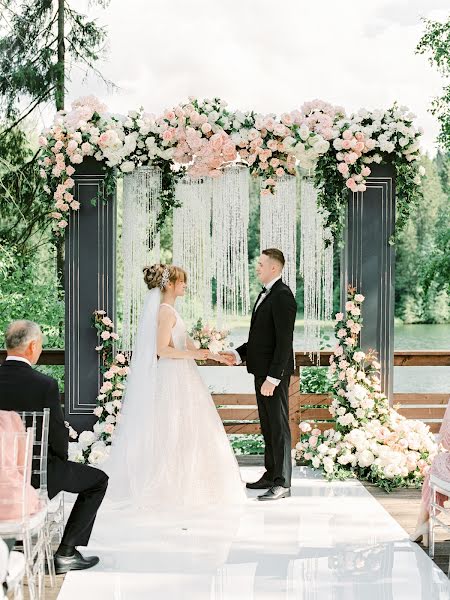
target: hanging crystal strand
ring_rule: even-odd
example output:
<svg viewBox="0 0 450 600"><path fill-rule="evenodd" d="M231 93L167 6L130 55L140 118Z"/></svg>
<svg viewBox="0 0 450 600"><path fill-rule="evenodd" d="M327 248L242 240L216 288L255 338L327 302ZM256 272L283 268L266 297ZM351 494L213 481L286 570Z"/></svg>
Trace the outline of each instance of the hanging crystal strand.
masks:
<svg viewBox="0 0 450 600"><path fill-rule="evenodd" d="M324 320L330 320L333 312L333 289L334 255L334 241L331 232L329 228L323 228L323 241L324 247L323 270L323 289L324 309L323 316ZM323 223L326 219L326 215L322 214ZM328 246L325 246L326 242L328 242Z"/></svg>
<svg viewBox="0 0 450 600"><path fill-rule="evenodd" d="M222 176L212 181L213 196L212 241L213 249L214 271L217 287L217 320L220 327L228 316L248 313L250 305L249 292L248 249L249 195L249 169L238 164L227 168Z"/></svg>
<svg viewBox="0 0 450 600"><path fill-rule="evenodd" d="M300 270L304 280L304 325L305 347L311 358L315 355L319 356L320 348L320 326L322 299L322 264L323 234L316 201L316 191L311 182L303 180L301 188L301 237Z"/></svg>
<svg viewBox="0 0 450 600"><path fill-rule="evenodd" d="M260 231L260 251L270 247L282 250L286 261L283 278L285 282L291 289L295 296L296 290L296 210L297 190L296 177L287 175L277 180L274 196L261 196Z"/></svg>
<svg viewBox="0 0 450 600"><path fill-rule="evenodd" d="M122 351L129 356L132 350L140 313L143 304L146 288L143 282L143 267L160 261L160 236L157 230L157 220L160 209L161 177L161 172L159 168L145 166L137 168L134 172L124 176L123 197L123 219L122 242L123 272L123 304Z"/></svg>
<svg viewBox="0 0 450 600"><path fill-rule="evenodd" d="M176 199L181 206L173 211L173 263L185 269L188 274L188 285L185 297L180 301L179 308L185 318L191 319L200 317L206 320L210 317L212 312L211 279L211 203L212 190L210 178L200 179L186 177L177 184L176 191Z"/></svg>

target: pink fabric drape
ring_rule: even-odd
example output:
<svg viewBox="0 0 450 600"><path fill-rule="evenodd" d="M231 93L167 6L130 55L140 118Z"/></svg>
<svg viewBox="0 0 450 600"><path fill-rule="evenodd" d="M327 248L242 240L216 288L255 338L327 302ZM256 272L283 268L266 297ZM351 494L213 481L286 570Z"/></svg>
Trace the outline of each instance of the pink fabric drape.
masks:
<svg viewBox="0 0 450 600"><path fill-rule="evenodd" d="M439 431L438 443L448 452L440 452L434 459L429 472L425 478L422 489L422 504L429 510L431 499L431 492L429 484L430 474L432 474L445 481L450 483L450 401L447 406L443 421ZM437 501L440 506L449 498L443 494L437 493Z"/></svg>
<svg viewBox="0 0 450 600"><path fill-rule="evenodd" d="M23 471L23 466L25 454L25 441L21 439L16 453L14 449L14 442L15 434L25 432L24 426L20 417L17 413L10 411L0 411L0 435L3 439L3 454L0 458L0 520L4 520L21 519L23 512L22 507L23 491L22 493ZM39 499L37 491L32 487L30 482L28 482L27 506L25 508L25 514L31 514L37 511L39 507ZM9 500L4 504L2 500Z"/></svg>

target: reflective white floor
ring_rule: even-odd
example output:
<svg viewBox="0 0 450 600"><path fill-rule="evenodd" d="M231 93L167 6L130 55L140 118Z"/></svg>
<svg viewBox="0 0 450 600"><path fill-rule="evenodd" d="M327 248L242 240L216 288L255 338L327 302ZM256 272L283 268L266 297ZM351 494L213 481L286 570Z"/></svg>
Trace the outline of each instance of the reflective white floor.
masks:
<svg viewBox="0 0 450 600"><path fill-rule="evenodd" d="M112 527L104 527L109 522L107 510L100 513L87 553L97 553L101 559L100 565L88 571L68 573L59 596L59 600L353 600L446 600L450 598L450 585L446 577L417 545L410 543L405 532L371 495L358 482L328 483L306 468L295 468L291 498L269 503L261 503L254 500L256 492L252 492L246 505L240 509L219 509L187 514L159 514L147 519L123 519ZM250 481L257 480L261 467L242 468L243 479Z"/></svg>

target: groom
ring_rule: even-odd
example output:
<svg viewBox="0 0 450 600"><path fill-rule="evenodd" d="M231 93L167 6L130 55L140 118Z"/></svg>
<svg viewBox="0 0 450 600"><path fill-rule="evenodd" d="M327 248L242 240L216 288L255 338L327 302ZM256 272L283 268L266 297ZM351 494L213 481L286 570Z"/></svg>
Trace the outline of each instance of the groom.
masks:
<svg viewBox="0 0 450 600"><path fill-rule="evenodd" d="M297 307L295 299L290 288L280 279L285 262L283 253L277 249L272 248L264 250L259 258L256 270L258 278L263 286L253 309L248 341L236 349L226 354L229 364L238 365L245 360L248 372L255 376L255 387L261 428L265 443L265 472L261 479L254 483L247 483L247 488L268 490L257 498L261 501L275 500L290 496L291 474L291 437L289 423L289 402L288 393L290 377L294 370L293 336Z"/></svg>

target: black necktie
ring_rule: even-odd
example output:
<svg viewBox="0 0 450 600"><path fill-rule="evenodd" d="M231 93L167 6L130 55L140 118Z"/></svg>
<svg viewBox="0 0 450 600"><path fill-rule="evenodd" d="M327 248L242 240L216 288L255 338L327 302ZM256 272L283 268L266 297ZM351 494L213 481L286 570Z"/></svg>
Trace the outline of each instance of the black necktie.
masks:
<svg viewBox="0 0 450 600"><path fill-rule="evenodd" d="M266 293L267 290L265 286L262 286L262 291L261 289L262 293Z"/></svg>

